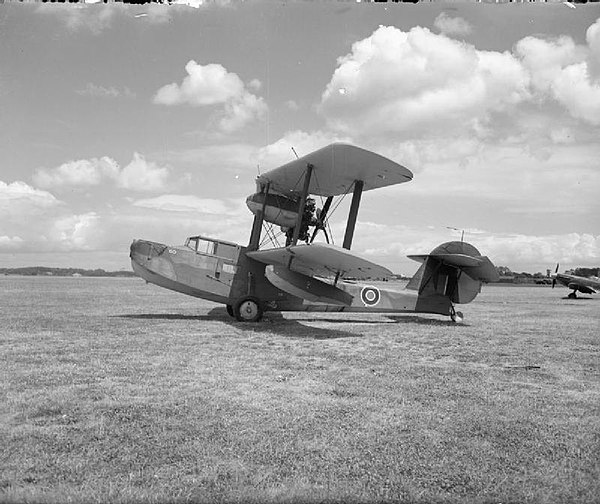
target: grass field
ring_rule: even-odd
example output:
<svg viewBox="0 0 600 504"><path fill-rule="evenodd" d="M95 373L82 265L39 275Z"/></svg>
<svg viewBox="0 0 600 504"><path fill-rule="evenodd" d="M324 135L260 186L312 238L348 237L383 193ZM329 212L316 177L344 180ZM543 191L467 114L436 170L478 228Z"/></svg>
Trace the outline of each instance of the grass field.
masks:
<svg viewBox="0 0 600 504"><path fill-rule="evenodd" d="M487 286L474 303L461 307L466 323L457 326L438 316L267 314L262 324L244 324L233 321L221 307L145 284L140 279L0 277L0 374L0 502L355 502L600 503L600 297L567 301L565 288Z"/></svg>

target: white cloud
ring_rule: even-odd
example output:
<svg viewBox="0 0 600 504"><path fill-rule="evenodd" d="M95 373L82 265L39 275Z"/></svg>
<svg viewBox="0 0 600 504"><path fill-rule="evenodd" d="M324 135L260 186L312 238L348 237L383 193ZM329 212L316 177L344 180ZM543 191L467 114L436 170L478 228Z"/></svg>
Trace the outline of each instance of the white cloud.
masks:
<svg viewBox="0 0 600 504"><path fill-rule="evenodd" d="M29 216L42 214L52 208L62 205L62 203L58 200L49 192L33 188L24 182L18 181L8 184L0 180L0 216L6 217L7 216L23 217L25 219Z"/></svg>
<svg viewBox="0 0 600 504"><path fill-rule="evenodd" d="M100 185L104 180L113 180L117 187L137 191L157 191L166 187L169 174L169 169L147 160L140 154L135 151L132 161L122 169L114 159L107 157L70 161L52 169L41 168L35 171L33 178L34 183L40 187L48 189L81 188L87 188Z"/></svg>
<svg viewBox="0 0 600 504"><path fill-rule="evenodd" d="M323 94L319 108L333 129L351 134L395 135L403 134L412 138L423 135L442 134L458 129L472 134L488 122L492 113L506 110L528 98L528 76L519 61L512 54L476 50L473 46L430 32L427 28L416 27L407 32L391 27L380 27L369 37L353 44L351 53L339 59L337 68Z"/></svg>
<svg viewBox="0 0 600 504"><path fill-rule="evenodd" d="M49 245L54 250L66 251L81 250L90 250L94 248L97 243L101 242L101 233L99 225L99 217L94 211L79 215L70 215L59 218L55 220L46 235L49 240Z"/></svg>
<svg viewBox="0 0 600 504"><path fill-rule="evenodd" d="M105 157L70 161L59 166L53 169L47 169L41 168L36 170L33 175L33 180L36 185L42 188L59 188L64 186L75 187L88 187L98 185L104 176L116 177L119 171L116 161L106 156Z"/></svg>
<svg viewBox="0 0 600 504"><path fill-rule="evenodd" d="M231 209L227 206L223 200L207 198L202 198L192 195L182 195L171 194L159 196L155 198L138 200L133 203L134 206L139 207L162 211L175 212L188 212L221 215L230 213Z"/></svg>
<svg viewBox="0 0 600 504"><path fill-rule="evenodd" d="M569 37L565 36L547 40L534 37L526 37L516 44L515 51L530 74L533 87L539 93L535 96L539 100L552 98L564 107L572 116L595 126L600 125L600 36L600 18L586 31L586 45L578 45Z"/></svg>
<svg viewBox="0 0 600 504"><path fill-rule="evenodd" d="M467 35L471 33L472 29L471 25L467 21L460 17L450 17L445 13L443 12L438 15L434 21L434 25L442 34L450 36L454 35L461 36Z"/></svg>
<svg viewBox="0 0 600 504"><path fill-rule="evenodd" d="M169 174L169 169L165 167L159 167L155 162L148 161L140 154L135 152L132 161L119 172L116 181L118 187L138 191L155 191L163 189L166 185Z"/></svg>
<svg viewBox="0 0 600 504"><path fill-rule="evenodd" d="M211 106L218 105L222 106L219 116L218 124L223 131L230 132L241 128L252 121L262 119L268 110L263 98L250 93L238 75L227 71L221 64L213 64L201 65L190 59L185 68L187 75L180 85L174 83L164 86L158 90L153 99L154 103L164 105L189 104L195 106ZM249 87L255 90L260 88L260 81L255 79L250 82Z"/></svg>

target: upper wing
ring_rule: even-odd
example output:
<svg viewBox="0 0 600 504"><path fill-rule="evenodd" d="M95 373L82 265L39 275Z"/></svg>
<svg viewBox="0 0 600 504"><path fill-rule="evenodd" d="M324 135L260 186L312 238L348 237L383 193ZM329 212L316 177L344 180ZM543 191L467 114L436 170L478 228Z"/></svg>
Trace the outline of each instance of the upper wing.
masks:
<svg viewBox="0 0 600 504"><path fill-rule="evenodd" d="M390 270L360 257L348 250L327 244L319 243L308 245L300 245L247 252L246 256L267 264L288 266L293 271L312 276L321 276L325 277L339 274L340 278L349 277L360 279L389 277L393 274Z"/></svg>
<svg viewBox="0 0 600 504"><path fill-rule="evenodd" d="M340 143L334 143L259 176L256 183L261 187L270 182L270 190L284 194L299 195L302 189L303 181L303 175L309 163L314 166L308 193L323 196L332 196L345 194L356 180L364 181L363 191L410 181L413 176L412 172L406 168L384 157L367 150L352 145Z"/></svg>

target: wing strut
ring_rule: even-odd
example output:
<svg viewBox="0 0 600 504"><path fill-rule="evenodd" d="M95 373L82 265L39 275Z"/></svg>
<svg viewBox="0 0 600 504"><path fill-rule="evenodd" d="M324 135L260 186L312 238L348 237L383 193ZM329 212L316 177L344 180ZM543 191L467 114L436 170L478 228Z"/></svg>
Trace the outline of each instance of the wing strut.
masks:
<svg viewBox="0 0 600 504"><path fill-rule="evenodd" d="M305 173L304 182L303 188L300 197L300 201L297 218L295 226L292 240L291 245L296 246L299 236L307 198L308 194L311 177L314 166L310 163L307 163L307 168Z"/></svg>
<svg viewBox="0 0 600 504"><path fill-rule="evenodd" d="M267 199L266 195L268 195L270 186L270 181L263 187L262 191L265 195L261 211L256 214L254 218L250 239L247 249L249 251L257 250L259 248L260 238L263 223L264 219L265 210Z"/></svg>
<svg viewBox="0 0 600 504"><path fill-rule="evenodd" d="M343 244L343 248L350 250L354 232L364 183L362 180L355 180L352 200L347 223Z"/></svg>

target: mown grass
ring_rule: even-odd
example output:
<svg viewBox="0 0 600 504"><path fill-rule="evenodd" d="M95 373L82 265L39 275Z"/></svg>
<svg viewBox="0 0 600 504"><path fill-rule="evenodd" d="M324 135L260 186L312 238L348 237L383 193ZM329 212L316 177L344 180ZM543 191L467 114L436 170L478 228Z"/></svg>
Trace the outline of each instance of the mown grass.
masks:
<svg viewBox="0 0 600 504"><path fill-rule="evenodd" d="M38 278L0 277L1 347L0 433L1 439L0 501L9 502L352 502L598 502L600 494L600 361L599 357L600 299L564 300L566 289L489 287L473 304L463 307L467 323L456 326L437 316L269 314L261 325L235 323L220 307L145 284L137 279Z"/></svg>

